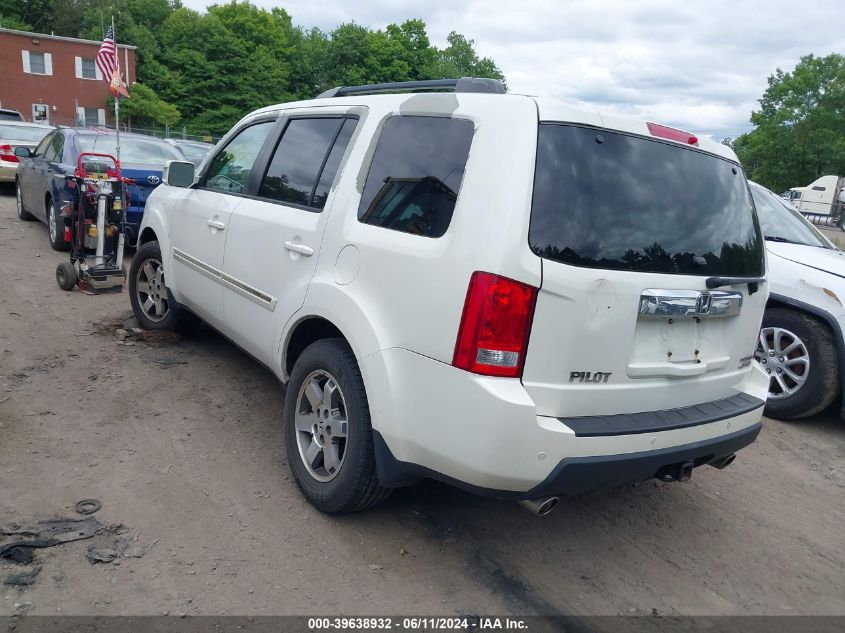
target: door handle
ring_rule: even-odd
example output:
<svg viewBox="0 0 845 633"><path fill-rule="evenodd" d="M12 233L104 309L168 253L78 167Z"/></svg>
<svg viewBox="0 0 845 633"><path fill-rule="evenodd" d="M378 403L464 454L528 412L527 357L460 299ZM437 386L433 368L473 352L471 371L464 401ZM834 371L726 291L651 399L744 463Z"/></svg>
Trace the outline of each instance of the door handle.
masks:
<svg viewBox="0 0 845 633"><path fill-rule="evenodd" d="M225 223L219 220L209 219L207 221L207 225L212 228L220 230L224 230L226 226Z"/></svg>
<svg viewBox="0 0 845 633"><path fill-rule="evenodd" d="M300 254L304 256L312 256L314 252L312 248L304 244L287 241L284 245L286 249Z"/></svg>

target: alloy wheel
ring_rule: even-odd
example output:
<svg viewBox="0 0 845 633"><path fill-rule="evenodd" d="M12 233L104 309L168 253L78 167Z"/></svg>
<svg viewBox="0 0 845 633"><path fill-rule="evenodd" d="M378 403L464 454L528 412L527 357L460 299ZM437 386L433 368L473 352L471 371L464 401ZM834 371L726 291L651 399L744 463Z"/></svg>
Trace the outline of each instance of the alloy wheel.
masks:
<svg viewBox="0 0 845 633"><path fill-rule="evenodd" d="M317 370L308 375L302 384L297 397L294 422L300 458L311 476L319 482L329 482L338 475L345 459L348 435L347 411L344 396L336 379L325 370Z"/></svg>
<svg viewBox="0 0 845 633"><path fill-rule="evenodd" d="M47 209L48 218L49 236L52 243L56 245L57 241L58 228L55 214L55 209L54 204L51 199Z"/></svg>
<svg viewBox="0 0 845 633"><path fill-rule="evenodd" d="M794 395L806 382L810 369L810 358L806 345L798 336L786 329L775 327L767 327L760 331L755 357L770 376L769 399L779 399Z"/></svg>
<svg viewBox="0 0 845 633"><path fill-rule="evenodd" d="M165 319L169 312L169 295L165 283L163 266L157 259L149 258L139 268L136 275L136 295L139 305L147 318L154 322L159 322Z"/></svg>

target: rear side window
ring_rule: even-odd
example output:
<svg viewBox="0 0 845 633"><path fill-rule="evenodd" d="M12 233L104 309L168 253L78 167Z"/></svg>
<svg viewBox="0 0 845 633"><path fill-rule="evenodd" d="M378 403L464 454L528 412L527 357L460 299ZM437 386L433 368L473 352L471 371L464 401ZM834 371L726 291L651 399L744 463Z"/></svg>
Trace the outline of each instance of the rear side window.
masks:
<svg viewBox="0 0 845 633"><path fill-rule="evenodd" d="M763 243L744 176L737 165L697 150L636 136L558 124L540 124L529 242L533 251L541 257L576 266L631 271L694 275L756 276L764 273Z"/></svg>
<svg viewBox="0 0 845 633"><path fill-rule="evenodd" d="M334 181L340 162L356 124L355 120L340 118L305 118L290 120L275 151L258 193L259 197L320 210L324 207L330 187Z"/></svg>
<svg viewBox="0 0 845 633"><path fill-rule="evenodd" d="M469 120L415 116L396 116L387 120L378 142L364 188L357 217L362 222L398 231L435 238L443 235L450 224L467 161L475 126Z"/></svg>

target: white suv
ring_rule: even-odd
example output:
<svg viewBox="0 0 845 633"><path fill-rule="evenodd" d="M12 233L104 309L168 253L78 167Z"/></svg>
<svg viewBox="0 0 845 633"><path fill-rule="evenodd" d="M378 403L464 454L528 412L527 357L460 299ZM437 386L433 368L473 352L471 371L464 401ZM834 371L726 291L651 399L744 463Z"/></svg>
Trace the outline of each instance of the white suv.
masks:
<svg viewBox="0 0 845 633"><path fill-rule="evenodd" d="M390 489L432 477L492 496L528 501L538 514L551 510L560 494L576 494L645 479L683 480L702 464L724 467L757 436L769 380L752 359L767 295L764 246L745 178L730 148L672 128L576 110L554 100L507 94L492 80L464 79L335 89L313 100L277 105L250 113L229 132L195 175L191 164L173 162L148 202L128 284L134 312L146 328L171 328L197 315L267 366L287 385L283 421L290 467L305 496L322 511L334 513L365 509L385 498ZM453 92L371 93L448 86Z"/></svg>

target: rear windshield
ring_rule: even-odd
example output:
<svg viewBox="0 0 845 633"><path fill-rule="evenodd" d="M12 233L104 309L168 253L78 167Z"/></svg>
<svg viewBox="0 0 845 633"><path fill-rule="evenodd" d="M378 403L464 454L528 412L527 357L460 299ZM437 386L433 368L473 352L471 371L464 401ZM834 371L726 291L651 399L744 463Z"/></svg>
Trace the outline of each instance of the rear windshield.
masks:
<svg viewBox="0 0 845 633"><path fill-rule="evenodd" d="M50 132L55 128L43 126L45 127L34 126L30 127L18 126L10 124L0 123L0 139L23 141L37 144L42 139Z"/></svg>
<svg viewBox="0 0 845 633"><path fill-rule="evenodd" d="M737 165L705 153L664 142L618 133L560 124L540 124L529 242L533 251L541 257L576 266L629 271L695 275L756 276L764 274L763 243L744 176Z"/></svg>

